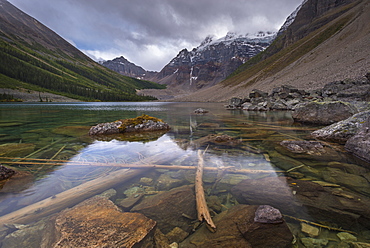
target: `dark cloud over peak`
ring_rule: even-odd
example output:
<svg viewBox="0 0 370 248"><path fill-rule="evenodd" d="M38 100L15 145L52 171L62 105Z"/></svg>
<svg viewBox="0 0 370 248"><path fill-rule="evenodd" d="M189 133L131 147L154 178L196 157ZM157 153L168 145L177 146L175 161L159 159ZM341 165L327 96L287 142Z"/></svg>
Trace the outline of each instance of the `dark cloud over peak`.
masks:
<svg viewBox="0 0 370 248"><path fill-rule="evenodd" d="M8 0L13 4L46 25L64 38L95 59L111 59L122 56L148 70L159 70L173 58L183 48L191 49L199 45L204 38L209 35L220 37L231 31L243 34L248 33L255 33L259 31L277 31L291 12L300 4L302 0L235 0L231 1L225 0L139 0L135 1L127 0L61 0Z"/></svg>

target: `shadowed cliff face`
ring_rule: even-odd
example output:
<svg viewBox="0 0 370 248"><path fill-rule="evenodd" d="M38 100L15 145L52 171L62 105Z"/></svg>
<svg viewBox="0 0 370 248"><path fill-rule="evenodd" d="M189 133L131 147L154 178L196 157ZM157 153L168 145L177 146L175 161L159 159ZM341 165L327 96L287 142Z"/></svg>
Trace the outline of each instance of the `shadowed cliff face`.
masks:
<svg viewBox="0 0 370 248"><path fill-rule="evenodd" d="M311 32L319 28L333 20L348 10L351 6L347 5L356 1L354 0L307 0L301 7L296 16L293 23L287 28L287 32L283 33L285 42L283 48L295 42L309 34Z"/></svg>

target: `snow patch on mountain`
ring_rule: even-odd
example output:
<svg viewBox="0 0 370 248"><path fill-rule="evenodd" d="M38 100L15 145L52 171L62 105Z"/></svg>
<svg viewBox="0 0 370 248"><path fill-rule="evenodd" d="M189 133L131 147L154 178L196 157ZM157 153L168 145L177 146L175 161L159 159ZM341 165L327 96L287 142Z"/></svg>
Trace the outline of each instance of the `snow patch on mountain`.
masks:
<svg viewBox="0 0 370 248"><path fill-rule="evenodd" d="M238 34L234 32L229 32L223 37L218 39L214 39L214 36L207 36L203 42L195 49L199 51L200 51L212 45L217 45L221 43L222 43L227 46L234 42L237 42L241 44L239 45L252 45L256 43L266 43L270 44L272 41L276 36L276 32L266 32L260 31L260 32L253 34Z"/></svg>

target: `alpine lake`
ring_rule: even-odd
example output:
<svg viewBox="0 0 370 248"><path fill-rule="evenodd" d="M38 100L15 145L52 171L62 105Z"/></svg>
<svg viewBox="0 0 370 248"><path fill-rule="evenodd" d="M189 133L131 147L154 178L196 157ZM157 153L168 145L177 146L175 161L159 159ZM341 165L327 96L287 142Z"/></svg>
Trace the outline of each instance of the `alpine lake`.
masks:
<svg viewBox="0 0 370 248"><path fill-rule="evenodd" d="M124 212L134 209L144 199L187 185L194 186L195 178L195 169L199 162L200 149L204 162L203 183L208 207L213 218L238 204L257 205L270 205L280 210L294 237L293 247L370 247L370 166L347 153L342 145L325 142L325 153L293 153L280 144L283 140L314 140L309 133L322 127L294 123L290 111L259 112L238 110L226 110L223 103L204 103L152 102L86 103L0 103L0 164L18 171L16 175L7 180L0 181L0 247L39 247L51 229L45 222L60 212L96 195L104 194ZM120 119L133 118L144 114L159 118L170 125L171 129L167 132L142 133L134 135L89 136L88 132L91 126ZM187 231L190 236L200 226L195 217L185 215L179 227L194 225ZM129 207L125 208L119 203L131 197L139 199ZM211 138L222 135L230 139L221 143ZM207 110L205 114L197 114L193 111L199 108ZM161 212L170 214L170 209L156 209ZM156 213L149 214L160 225L161 220L154 217ZM56 204L52 203L59 198L63 199ZM165 235L169 230L161 230Z"/></svg>

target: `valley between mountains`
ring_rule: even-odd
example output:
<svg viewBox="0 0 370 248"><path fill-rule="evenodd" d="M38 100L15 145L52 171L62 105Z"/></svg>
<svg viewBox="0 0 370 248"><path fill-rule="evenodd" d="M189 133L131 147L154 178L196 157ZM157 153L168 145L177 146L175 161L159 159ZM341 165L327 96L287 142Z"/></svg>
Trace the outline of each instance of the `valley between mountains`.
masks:
<svg viewBox="0 0 370 248"><path fill-rule="evenodd" d="M129 61L123 56L107 61L95 62L44 25L16 8L5 0L1 0L0 16L1 20L0 27L1 62L0 67L0 93L15 100L32 101L48 100L55 101L126 101L158 100L163 101L185 101L224 102L233 97L246 97L254 89L270 92L274 88L284 85L289 85L306 91L321 88L327 83L349 79L356 80L363 77L369 72L370 64L370 9L369 2L365 0L326 0L320 1L306 0L287 18L285 23L278 32L263 31L252 34L242 34L231 32L219 39L208 35L201 44L191 50L183 49L158 72L147 70Z"/></svg>

